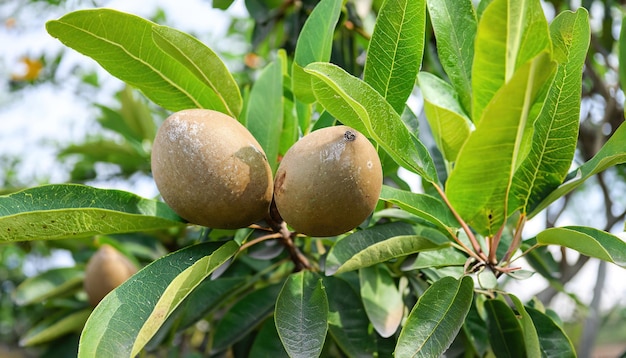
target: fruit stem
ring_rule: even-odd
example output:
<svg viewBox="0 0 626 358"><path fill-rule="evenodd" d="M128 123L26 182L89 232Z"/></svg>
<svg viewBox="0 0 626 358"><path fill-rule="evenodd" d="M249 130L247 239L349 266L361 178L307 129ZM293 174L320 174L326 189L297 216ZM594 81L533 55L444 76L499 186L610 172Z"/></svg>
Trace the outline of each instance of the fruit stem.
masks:
<svg viewBox="0 0 626 358"><path fill-rule="evenodd" d="M295 237L296 233L289 231L286 224L278 212L274 201L273 199L266 220L277 236L288 250L291 258L295 265L294 271L298 272L304 269L310 269L311 266L308 260L300 251L294 243L293 237Z"/></svg>
<svg viewBox="0 0 626 358"><path fill-rule="evenodd" d="M239 251L243 251L248 248L263 241L265 241L271 239L277 239L282 237L282 233L272 233L270 234L264 235L249 241L240 246Z"/></svg>

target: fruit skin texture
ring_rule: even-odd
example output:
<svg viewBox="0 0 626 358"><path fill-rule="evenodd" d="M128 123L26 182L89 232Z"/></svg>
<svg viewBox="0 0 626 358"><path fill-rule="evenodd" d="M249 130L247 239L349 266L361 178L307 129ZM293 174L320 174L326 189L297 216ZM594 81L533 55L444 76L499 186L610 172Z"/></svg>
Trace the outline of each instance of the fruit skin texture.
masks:
<svg viewBox="0 0 626 358"><path fill-rule="evenodd" d="M376 150L364 135L347 126L334 126L315 131L302 138L289 149L282 160L276 174L274 193L277 208L282 217L294 230L308 235L321 237L338 235L347 232L362 223L373 211L378 200L382 186L382 167Z"/></svg>
<svg viewBox="0 0 626 358"><path fill-rule="evenodd" d="M264 151L249 131L235 119L220 112L203 109L191 109L177 112L168 117L158 130L153 146L151 163L154 180L165 202L179 215L191 223L219 229L233 229L247 226L265 217L273 195L272 173Z"/></svg>
<svg viewBox="0 0 626 358"><path fill-rule="evenodd" d="M110 245L102 245L94 255L90 258L85 271L84 288L87 293L90 304L95 306L111 291L120 285L138 271L134 264Z"/></svg>

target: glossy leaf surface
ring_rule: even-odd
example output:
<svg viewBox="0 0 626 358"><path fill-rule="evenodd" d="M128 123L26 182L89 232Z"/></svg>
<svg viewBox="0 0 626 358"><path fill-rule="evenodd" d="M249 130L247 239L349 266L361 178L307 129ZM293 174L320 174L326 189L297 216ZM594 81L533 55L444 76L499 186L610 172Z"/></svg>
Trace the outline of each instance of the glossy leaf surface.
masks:
<svg viewBox="0 0 626 358"><path fill-rule="evenodd" d="M364 72L364 81L369 84L388 101L398 114L402 114L406 105L406 101L413 89L418 71L420 67L424 48L424 35L426 18L425 13L425 0L399 0L397 1L385 1L378 13L376 23L368 48Z"/></svg>
<svg viewBox="0 0 626 358"><path fill-rule="evenodd" d="M163 202L143 198L128 192L118 190L102 189L76 184L54 184L30 188L0 197L0 241L44 240L71 238L81 238L101 234L111 234L153 230L182 225L183 221Z"/></svg>
<svg viewBox="0 0 626 358"><path fill-rule="evenodd" d="M224 244L212 242L191 246L165 256L151 263L105 297L95 309L87 322L80 341L78 357L91 357L103 355L121 357L135 357L177 306L186 298L193 289L217 268L236 253L238 246L233 240Z"/></svg>
<svg viewBox="0 0 626 358"><path fill-rule="evenodd" d="M428 221L444 229L459 227L460 226L447 206L439 199L426 194L416 193L404 190L397 189L384 184L379 199L392 203L409 212L423 218Z"/></svg>
<svg viewBox="0 0 626 358"><path fill-rule="evenodd" d="M509 202L509 214L520 208L524 214L533 208L548 194L562 183L571 165L577 143L580 112L581 91L583 67L590 40L588 12L582 8L575 13L566 11L558 15L550 25L554 56L557 62L556 73L537 119L535 120L530 151L514 174Z"/></svg>
<svg viewBox="0 0 626 358"><path fill-rule="evenodd" d="M626 242L611 234L594 228L578 226L570 226L566 227L562 227L546 229L537 235L537 243L541 245L560 245L577 251L582 254L600 259L617 265L626 268Z"/></svg>
<svg viewBox="0 0 626 358"><path fill-rule="evenodd" d="M509 306L501 300L495 299L490 299L485 302L485 311L487 315L487 322L489 337L493 351L496 356L517 357L523 358L527 356L522 327L515 314Z"/></svg>
<svg viewBox="0 0 626 358"><path fill-rule="evenodd" d="M425 250L431 250L448 246L449 242L445 236L437 231L430 235L418 231L409 224L398 222L377 226L356 232L340 240L330 251L326 263L326 274L331 275L354 270L390 260L394 258Z"/></svg>
<svg viewBox="0 0 626 358"><path fill-rule="evenodd" d="M157 46L152 37L156 24L137 16L109 9L88 9L69 13L57 20L50 21L45 25L48 32L69 47L95 60L106 70L114 76L139 89L149 98L157 104L172 111L193 108L207 108L230 113L222 98L202 80L194 75L187 66L190 64L189 58L182 56L184 63L177 61ZM135 35L128 36L129 32Z"/></svg>
<svg viewBox="0 0 626 358"><path fill-rule="evenodd" d="M321 354L328 328L328 314L329 310L328 299L321 278L315 273L308 271L302 271L289 276L284 285L276 302L275 316L276 328L285 349L291 358L306 358L317 357Z"/></svg>
<svg viewBox="0 0 626 358"><path fill-rule="evenodd" d="M466 276L459 280L449 277L445 277L433 283L419 299L409 315L398 339L394 355L401 358L408 357L437 357L442 355L448 348L462 326L470 308L473 297L473 281L470 277Z"/></svg>
<svg viewBox="0 0 626 358"><path fill-rule="evenodd" d="M493 100L485 110L484 116L459 153L456 164L447 181L446 193L450 202L463 219L482 235L492 235L496 233L507 218L507 203L513 172L517 165L518 156L530 109L537 95L552 73L555 66L547 53L543 53L520 68L506 85L499 90Z"/></svg>
<svg viewBox="0 0 626 358"><path fill-rule="evenodd" d="M551 318L549 316L534 308L528 307L526 309L529 315L532 319L537 330L542 356L549 358L573 358L577 356L576 351L563 329Z"/></svg>
<svg viewBox="0 0 626 358"><path fill-rule="evenodd" d="M471 113L471 100L472 89L471 76L474 53L474 41L477 29L477 16L471 0L432 0L427 2L429 13L437 43L437 50L441 64L451 82L453 87L459 95L459 103L466 113Z"/></svg>

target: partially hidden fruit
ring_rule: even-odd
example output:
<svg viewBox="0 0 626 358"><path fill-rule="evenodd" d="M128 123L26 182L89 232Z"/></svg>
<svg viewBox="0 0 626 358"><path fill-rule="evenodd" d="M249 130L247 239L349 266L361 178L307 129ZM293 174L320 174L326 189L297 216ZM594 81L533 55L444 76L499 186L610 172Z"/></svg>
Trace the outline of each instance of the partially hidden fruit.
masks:
<svg viewBox="0 0 626 358"><path fill-rule="evenodd" d="M277 210L285 221L296 231L312 236L334 236L347 232L360 224L372 213L380 194L382 186L382 167L376 150L364 135L347 126L334 126L312 132L294 144L285 155L281 162L276 174L274 193Z"/></svg>
<svg viewBox="0 0 626 358"><path fill-rule="evenodd" d="M271 202L273 190L272 173L265 154L260 145L247 129L232 117L216 111L203 109L191 109L177 112L168 117L158 130L153 146L151 163L154 180L165 202L179 215L191 223L213 228L230 229L245 227L265 217Z"/></svg>
<svg viewBox="0 0 626 358"><path fill-rule="evenodd" d="M125 256L109 245L102 245L94 255L90 258L85 271L84 288L87 294L90 303L95 306L111 291L120 285L137 272L136 266Z"/></svg>

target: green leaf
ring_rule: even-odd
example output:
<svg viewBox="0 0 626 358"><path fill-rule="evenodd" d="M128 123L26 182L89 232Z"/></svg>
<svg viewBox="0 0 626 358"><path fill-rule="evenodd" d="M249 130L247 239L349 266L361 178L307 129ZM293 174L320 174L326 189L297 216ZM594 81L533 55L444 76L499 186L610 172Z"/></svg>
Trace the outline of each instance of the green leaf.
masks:
<svg viewBox="0 0 626 358"><path fill-rule="evenodd" d="M379 264L368 267L364 267L359 270L360 290L362 301L367 315L374 328L380 336L386 338L390 337L397 331L403 317L404 307L402 300L402 294L399 290L395 281L388 270L384 265Z"/></svg>
<svg viewBox="0 0 626 358"><path fill-rule="evenodd" d="M220 101L231 117L238 117L242 108L242 97L238 85L222 60L209 48L197 39L181 31L165 26L154 26L152 35L156 45L192 73L194 77L198 79L208 87Z"/></svg>
<svg viewBox="0 0 626 358"><path fill-rule="evenodd" d="M626 243L618 237L606 232L589 227L575 226L566 226L568 227L551 228L544 230L537 235L537 244L542 245L560 245L577 251L582 254L600 259L617 265L626 268Z"/></svg>
<svg viewBox="0 0 626 358"><path fill-rule="evenodd" d="M507 201L514 169L518 166L517 160L530 109L537 95L552 73L555 65L550 59L547 53L543 53L520 68L505 86L500 89L484 112L484 116L459 153L456 164L448 179L446 186L446 193L450 202L462 218L478 232L486 236L495 234L507 219Z"/></svg>
<svg viewBox="0 0 626 358"><path fill-rule="evenodd" d="M523 331L519 321L510 307L504 302L497 299L491 299L486 301L484 305L487 318L487 322L489 338L495 356L510 357L518 357L522 358L527 357L524 341Z"/></svg>
<svg viewBox="0 0 626 358"><path fill-rule="evenodd" d="M414 87L417 74L420 67L424 50L425 12L425 0L402 0L398 1L385 1L377 16L373 33L369 43L364 71L364 81L369 84L388 101L398 114L402 114L408 98Z"/></svg>
<svg viewBox="0 0 626 358"><path fill-rule="evenodd" d="M450 243L446 237L437 230L424 227L421 231L408 224L401 222L396 222L372 227L364 230L358 231L345 237L336 243L329 252L326 262L326 274L331 275L354 270L390 260L394 258L425 250L430 250L448 246Z"/></svg>
<svg viewBox="0 0 626 358"><path fill-rule="evenodd" d="M421 92L424 98L424 110L435 140L439 149L446 160L454 162L462 146L470 135L470 123L469 119L465 114L459 102L457 94L453 88L446 82L427 72L420 72L418 76L418 80Z"/></svg>
<svg viewBox="0 0 626 358"><path fill-rule="evenodd" d="M575 349L573 346L571 341L563 330L552 318L536 309L531 307L525 307L528 313L532 319L537 330L542 356L549 358L557 357L562 358L573 358L577 356Z"/></svg>
<svg viewBox="0 0 626 358"><path fill-rule="evenodd" d="M322 0L316 6L307 19L299 35L294 55L294 59L292 67L292 89L298 100L308 103L315 102L315 97L311 85L311 76L304 71L304 67L313 62L328 62L330 58L334 33L341 11L342 4L343 0Z"/></svg>
<svg viewBox="0 0 626 358"><path fill-rule="evenodd" d="M383 184L382 190L380 195L380 199L396 205L410 213L414 214L434 224L447 231L451 228L456 228L461 227L449 209L442 201L435 197L426 194L418 193L414 193L409 191L397 189Z"/></svg>
<svg viewBox="0 0 626 358"><path fill-rule="evenodd" d="M528 311L519 298L518 298L512 294L508 294L509 298L513 301L522 330L526 352L529 357L537 357L541 356L540 345L539 339L535 325Z"/></svg>
<svg viewBox="0 0 626 358"><path fill-rule="evenodd" d="M246 126L262 147L267 157L273 172L277 169L279 151L281 134L283 127L283 79L280 61L274 61L267 66L261 73L251 89L248 100L246 117L247 121Z"/></svg>
<svg viewBox="0 0 626 358"><path fill-rule="evenodd" d="M289 276L284 285L276 302L275 316L276 328L285 349L291 358L304 358L319 357L323 347L328 328L328 316L329 308L327 296L321 278L315 273L308 271L302 271Z"/></svg>
<svg viewBox="0 0 626 358"><path fill-rule="evenodd" d="M76 312L60 312L40 322L26 332L20 340L20 346L24 346L28 347L50 342L55 340L69 333L78 332L82 329L92 311L90 307Z"/></svg>
<svg viewBox="0 0 626 358"><path fill-rule="evenodd" d="M224 350L236 342L244 338L248 333L259 325L272 314L278 296L281 289L281 284L275 284L251 292L235 303L224 316L215 329L213 345L213 352L218 352Z"/></svg>
<svg viewBox="0 0 626 358"><path fill-rule="evenodd" d="M250 357L282 358L288 358L289 356L285 350L278 335L273 315L264 322L255 338L248 355Z"/></svg>
<svg viewBox="0 0 626 358"><path fill-rule="evenodd" d="M146 96L157 104L172 111L193 108L208 108L228 113L228 109L220 97L201 80L196 77L188 68L161 50L153 40L153 29L157 25L140 17L109 9L90 9L71 12L57 20L53 20L46 23L47 32L67 46L95 60L112 75L141 90Z"/></svg>
<svg viewBox="0 0 626 358"><path fill-rule="evenodd" d="M419 253L416 260L412 264L401 267L405 271L416 270L426 268L438 268L452 266L463 266L469 258L454 247L448 247L446 248L438 249Z"/></svg>
<svg viewBox="0 0 626 358"><path fill-rule="evenodd" d="M539 0L494 0L485 10L479 22L475 42L475 53L472 70L473 106L472 120L477 123L482 120L483 112L501 87L512 79L516 71L531 59L550 47L548 24Z"/></svg>
<svg viewBox="0 0 626 358"><path fill-rule="evenodd" d="M209 242L188 247L163 257L151 263L105 297L92 313L81 336L78 357L108 356L123 357L135 357L177 306L209 275L237 252L238 246L233 240L225 243Z"/></svg>
<svg viewBox="0 0 626 358"><path fill-rule="evenodd" d="M618 60L620 64L626 63L626 15L622 19L622 20L619 38L618 49ZM626 66L619 66L619 77L622 90L626 89ZM625 112L624 115L626 118L626 107L624 107Z"/></svg>
<svg viewBox="0 0 626 358"><path fill-rule="evenodd" d="M305 68L306 72L313 75L312 83L317 100L325 109L341 122L361 132L376 141L397 163L421 176L429 182L437 182L436 170L431 157L424 145L410 132L399 116L381 95L365 82L349 74L338 66L326 63L312 63Z"/></svg>
<svg viewBox="0 0 626 358"><path fill-rule="evenodd" d="M622 123L600 150L596 154L595 156L577 169L569 173L564 183L554 190L537 205L527 217L531 218L540 212L553 202L565 195L579 186L592 176L612 166L626 162L626 150L624 150L624 144L626 141L626 123Z"/></svg>
<svg viewBox="0 0 626 358"><path fill-rule="evenodd" d="M465 113L471 113L471 100L472 96L471 79L472 66L474 54L474 41L477 29L477 17L471 0L436 0L427 2L428 9L437 43L437 50L441 64L460 99L460 103Z"/></svg>
<svg viewBox="0 0 626 358"><path fill-rule="evenodd" d="M13 294L13 299L16 304L23 306L41 302L47 299L61 295L63 295L82 284L84 276L84 269L77 267L67 267L48 270L36 276L29 277L21 283L15 290Z"/></svg>
<svg viewBox="0 0 626 358"><path fill-rule="evenodd" d="M400 333L395 350L395 356L400 358L409 357L437 357L442 355L451 344L462 326L466 316L469 311L473 298L473 281L469 276L465 276L459 280L449 277L445 277L435 282L425 291L411 311Z"/></svg>
<svg viewBox="0 0 626 358"><path fill-rule="evenodd" d="M68 238L79 238L102 234L122 233L161 229L182 224L182 220L164 203L154 200L145 199L130 193L118 190L100 189L82 185L70 184L54 184L31 188L0 197L0 241L46 240Z"/></svg>
<svg viewBox="0 0 626 358"><path fill-rule="evenodd" d="M346 355L350 357L369 357L374 356L375 348L375 334L369 331L369 320L365 312L361 299L349 283L340 278L332 276L323 276L323 283L329 298L329 333L337 344Z"/></svg>
<svg viewBox="0 0 626 358"><path fill-rule="evenodd" d="M530 151L514 174L509 200L509 214L520 208L524 214L531 210L563 181L571 165L577 144L583 67L590 40L588 13L583 7L575 13L567 11L560 14L554 19L550 26L554 49L554 57L558 62L556 74L539 115L535 122Z"/></svg>

